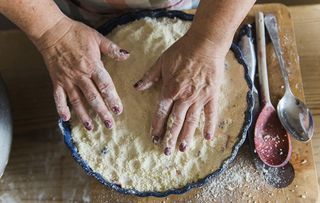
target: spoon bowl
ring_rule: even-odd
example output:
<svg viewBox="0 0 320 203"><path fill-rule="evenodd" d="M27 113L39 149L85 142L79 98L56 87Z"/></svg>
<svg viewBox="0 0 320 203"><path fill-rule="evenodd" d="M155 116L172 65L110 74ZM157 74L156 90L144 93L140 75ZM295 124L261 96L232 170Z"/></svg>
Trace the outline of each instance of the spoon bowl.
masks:
<svg viewBox="0 0 320 203"><path fill-rule="evenodd" d="M313 118L311 113L305 104L293 95L290 91L286 91L285 96L278 102L277 109L278 115L282 124L287 131L292 136L296 139L304 142L309 141L312 137L314 130Z"/></svg>
<svg viewBox="0 0 320 203"><path fill-rule="evenodd" d="M279 120L276 112L273 106L266 104L262 110L257 120L255 128L255 138L254 140L256 151L261 160L267 165L273 167L281 167L285 165L289 162L291 155L292 150L290 137L288 135L286 131L281 124Z"/></svg>

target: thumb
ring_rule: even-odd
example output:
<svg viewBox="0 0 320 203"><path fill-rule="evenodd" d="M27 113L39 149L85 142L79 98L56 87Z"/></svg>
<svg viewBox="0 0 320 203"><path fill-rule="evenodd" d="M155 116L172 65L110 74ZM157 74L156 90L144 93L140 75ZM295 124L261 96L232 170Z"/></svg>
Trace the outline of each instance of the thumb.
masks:
<svg viewBox="0 0 320 203"><path fill-rule="evenodd" d="M143 78L138 81L134 84L134 88L140 91L141 91L145 90L149 88L160 79L161 75L161 67L157 62L156 64L152 66L150 70L144 74Z"/></svg>
<svg viewBox="0 0 320 203"><path fill-rule="evenodd" d="M117 45L110 40L105 37L102 35L100 35L100 49L102 53L116 60L118 60L120 61L128 59L130 55L128 51L124 49L122 49Z"/></svg>

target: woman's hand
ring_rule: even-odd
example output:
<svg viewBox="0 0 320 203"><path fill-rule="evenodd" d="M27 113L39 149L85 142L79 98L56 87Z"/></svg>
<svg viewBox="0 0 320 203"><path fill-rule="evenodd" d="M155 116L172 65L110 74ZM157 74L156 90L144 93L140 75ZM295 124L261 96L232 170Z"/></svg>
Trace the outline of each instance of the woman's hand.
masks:
<svg viewBox="0 0 320 203"><path fill-rule="evenodd" d="M66 17L64 17L57 23L43 34L39 39L34 42L41 53L47 66L51 78L53 83L53 92L56 105L59 116L65 121L70 120L70 110L67 104L67 98L87 130L92 130L94 126L86 108L87 102L97 113L105 124L107 128L112 128L113 122L111 111L117 115L122 112L123 106L110 76L106 70L101 60L101 52L116 60L125 60L129 57L129 53L125 50L119 48L119 47L91 28L79 22L74 21Z"/></svg>
<svg viewBox="0 0 320 203"><path fill-rule="evenodd" d="M146 90L161 78L163 83L161 92L160 101L158 104L157 109L153 117L151 134L153 142L157 143L161 141L164 147L164 153L169 156L178 145L181 152L186 150L190 145L196 129L199 123L200 115L203 109L205 116L205 124L203 134L205 139L210 140L214 135L217 118L217 104L220 88L220 84L223 77L224 61L228 48L217 49L213 49L214 43L193 34L187 34L166 50L151 69L150 71L146 73L142 79L137 82L134 86L137 90Z"/></svg>

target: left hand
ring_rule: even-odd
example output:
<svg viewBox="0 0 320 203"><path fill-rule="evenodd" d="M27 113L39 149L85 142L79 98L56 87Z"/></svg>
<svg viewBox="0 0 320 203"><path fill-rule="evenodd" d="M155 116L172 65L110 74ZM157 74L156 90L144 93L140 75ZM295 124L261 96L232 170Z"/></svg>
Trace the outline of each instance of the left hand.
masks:
<svg viewBox="0 0 320 203"><path fill-rule="evenodd" d="M180 152L184 152L190 145L194 135L195 131L198 126L201 113L204 109L205 119L205 124L203 134L206 140L210 140L214 135L217 118L217 103L219 95L221 79L223 78L223 73L225 56L228 50L224 47L219 48L206 40L200 40L200 38L187 33L162 54L162 55L150 70L133 86L138 90L146 90L161 78L163 83L159 102L152 120L152 126L151 135L154 143L159 143L161 140L164 147L164 153L169 156L175 149L178 144Z"/></svg>
<svg viewBox="0 0 320 203"><path fill-rule="evenodd" d="M54 97L58 113L64 121L70 120L71 115L70 110L71 104L74 111L87 130L90 131L94 129L94 123L87 109L87 103L97 113L108 129L113 128L114 122L111 112L118 116L123 110L122 102L119 97L112 80L101 60L101 54L107 55L111 58L118 61L125 60L129 57L129 53L118 46L93 29L82 23L64 17L49 29L38 39L33 41L41 53L47 66L51 78L53 83ZM67 104L67 98L69 99L70 105Z"/></svg>

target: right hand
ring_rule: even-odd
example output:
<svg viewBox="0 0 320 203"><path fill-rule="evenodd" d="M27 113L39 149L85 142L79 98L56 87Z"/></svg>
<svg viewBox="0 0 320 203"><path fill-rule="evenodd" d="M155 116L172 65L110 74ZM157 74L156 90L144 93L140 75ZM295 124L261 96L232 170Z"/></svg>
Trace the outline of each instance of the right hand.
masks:
<svg viewBox="0 0 320 203"><path fill-rule="evenodd" d="M105 68L101 60L101 53L108 55L111 58L117 60L125 60L129 57L129 53L125 50L121 49L115 44L93 29L79 22L64 17L52 27L47 30L39 39L33 40L43 57L53 83L53 90L54 98L59 116L65 121L69 120L71 116L69 107L67 103L67 97L75 112L82 122L87 130L92 130L94 126L86 107L87 102L100 117L107 128L112 128L114 124L111 111L116 115L120 114L123 110L123 107L112 80Z"/></svg>

